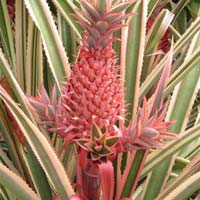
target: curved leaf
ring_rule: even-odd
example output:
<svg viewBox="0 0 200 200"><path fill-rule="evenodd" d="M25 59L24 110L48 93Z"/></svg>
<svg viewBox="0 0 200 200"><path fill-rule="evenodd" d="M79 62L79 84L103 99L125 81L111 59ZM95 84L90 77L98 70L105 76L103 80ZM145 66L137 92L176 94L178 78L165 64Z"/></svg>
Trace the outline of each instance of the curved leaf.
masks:
<svg viewBox="0 0 200 200"><path fill-rule="evenodd" d="M48 60L50 64L51 71L58 87L60 90L60 84L61 86L63 80L68 77L70 73L70 69L69 65L68 60L67 58L56 28L55 23L52 16L49 8L48 5L45 0L25 0L26 5L35 23L41 32L42 37L46 54L48 58Z"/></svg>
<svg viewBox="0 0 200 200"><path fill-rule="evenodd" d="M0 30L0 35L2 40L2 44L4 48L4 50L6 54L10 64L12 64L12 68L13 67L15 66L15 62L16 56L14 51L14 47L12 35L12 31L10 22L8 13L6 7L6 1L0 1L0 25L1 23Z"/></svg>
<svg viewBox="0 0 200 200"><path fill-rule="evenodd" d="M152 168L159 165L159 163L166 159L168 157L174 155L174 154L182 149L187 145L194 141L200 137L200 133L199 128L200 130L200 124L199 124L187 130L180 134L179 139L178 139L167 144L162 150L158 150L150 154L150 155L148 158L144 168L142 174L141 178L145 176L148 172L152 170Z"/></svg>
<svg viewBox="0 0 200 200"><path fill-rule="evenodd" d="M171 192L178 187L179 187L179 185L189 178L193 174L198 172L200 168L200 154L198 153L196 157L192 160L189 163L184 169L178 177L176 178L175 179L171 184L167 185L168 186L163 189L161 193L157 196L156 200L161 200L165 197Z"/></svg>
<svg viewBox="0 0 200 200"><path fill-rule="evenodd" d="M16 78L21 88L25 91L26 89L25 79L26 79L25 73L26 59L26 47L27 35L26 33L27 29L26 22L28 18L25 6L23 0L16 0L15 9L15 38L19 38L17 39L15 39L16 57Z"/></svg>
<svg viewBox="0 0 200 200"><path fill-rule="evenodd" d="M53 2L58 10L62 15L68 23L74 32L75 32L79 39L81 39L82 38L81 33L82 29L80 25L77 22L76 24L76 20L75 18L72 14L76 13L73 11L77 8L76 7L71 1L67 0L68 1L64 0L53 0Z"/></svg>
<svg viewBox="0 0 200 200"><path fill-rule="evenodd" d="M12 191L12 193L16 195L16 197L20 199L21 200L40 200L40 199L33 191L25 182L24 180L15 174L11 171L5 166L0 162L0 183L6 187L10 190Z"/></svg>
<svg viewBox="0 0 200 200"><path fill-rule="evenodd" d="M18 102L20 102L20 104L24 112L31 120L34 124L35 121L29 108L28 105L29 104L26 97L18 83L13 74L8 64L6 59L0 48L0 66L5 74L13 90L15 95L16 95ZM49 193L49 190L50 188L43 171L39 165L36 172L35 170L36 170L34 166L39 164L38 163L35 157L31 151L30 150L28 155L24 157L28 158L27 159L30 171L31 171L33 180L38 191L38 192L45 188L45 192L48 196ZM17 158L22 156L21 154L17 154L15 149L14 148L13 143L15 143L15 141L9 140L7 139L10 139L10 135L8 133L8 137L6 137L8 144L9 142L9 147L14 151L10 151L15 154L11 155L11 158ZM22 163L20 163L16 166L21 166ZM38 182L38 178L39 176L41 180L39 181ZM17 161L18 163L18 159L14 159ZM43 184L44 187L43 188L41 184ZM28 150L30 147L27 146ZM41 196L43 196L42 191ZM22 167L18 168L21 169L21 168ZM15 155L16 153L16 156L13 155Z"/></svg>
<svg viewBox="0 0 200 200"><path fill-rule="evenodd" d="M28 101L24 93L21 88L12 72L8 63L1 49L0 50L0 67L4 73L10 85L13 90L14 93L17 98L18 101L22 107L25 113L34 121L33 117L32 116L30 109L28 107Z"/></svg>
<svg viewBox="0 0 200 200"><path fill-rule="evenodd" d="M19 108L8 95L4 94L2 87L0 91L0 96L4 101L8 108L15 118L17 122L24 134L28 142L39 161L44 170L47 174L47 177L49 177L60 195L61 199L61 200L65 200L69 198L70 196L74 194L74 192L63 167L59 161L56 155L46 138L40 131Z"/></svg>
<svg viewBox="0 0 200 200"><path fill-rule="evenodd" d="M170 200L174 199L172 200L187 199L189 197L196 191L200 188L200 172L197 173L192 176L187 180L181 184L176 188L165 198L162 199L164 200Z"/></svg>
<svg viewBox="0 0 200 200"><path fill-rule="evenodd" d="M177 53L180 53L183 47L187 45L196 33L199 31L200 27L200 17L198 17L191 25L187 30L179 39L174 45L174 49L173 58L179 54ZM146 80L145 80L141 86L140 93L140 99L142 99L148 92L158 79L165 64L168 56L168 54L166 54L160 62L156 67L156 68L152 70L152 72L148 75Z"/></svg>
<svg viewBox="0 0 200 200"><path fill-rule="evenodd" d="M135 6L133 12L137 13L138 14L132 18L129 25L129 30L127 42L126 61L125 87L126 89L126 102L128 106L127 111L127 119L129 120L136 115L138 104L139 93L140 79L142 68L144 52L145 38L146 25L147 15L147 6L146 1L138 1Z"/></svg>

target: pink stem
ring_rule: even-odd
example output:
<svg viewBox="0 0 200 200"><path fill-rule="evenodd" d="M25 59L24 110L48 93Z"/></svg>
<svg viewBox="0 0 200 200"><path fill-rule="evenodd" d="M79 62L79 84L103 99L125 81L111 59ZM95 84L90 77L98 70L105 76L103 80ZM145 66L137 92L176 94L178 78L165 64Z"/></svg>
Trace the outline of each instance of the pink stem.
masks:
<svg viewBox="0 0 200 200"><path fill-rule="evenodd" d="M100 182L99 177L91 176L87 174L86 174L84 170L82 170L82 185L81 187L83 191L83 196L84 196L86 200L92 200L99 199L100 193Z"/></svg>
<svg viewBox="0 0 200 200"><path fill-rule="evenodd" d="M90 200L99 199L100 193L100 183L99 170L97 166L91 162L83 158L81 158L82 154L81 156L79 156L77 164L77 179L78 191L79 195L84 199L82 200ZM83 163L80 163L81 162Z"/></svg>

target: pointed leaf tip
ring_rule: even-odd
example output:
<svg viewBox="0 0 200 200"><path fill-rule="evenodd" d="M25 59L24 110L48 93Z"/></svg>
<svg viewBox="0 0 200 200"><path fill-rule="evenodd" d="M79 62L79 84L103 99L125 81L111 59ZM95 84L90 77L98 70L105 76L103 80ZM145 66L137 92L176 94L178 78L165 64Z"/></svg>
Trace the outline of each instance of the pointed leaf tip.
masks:
<svg viewBox="0 0 200 200"><path fill-rule="evenodd" d="M97 10L102 14L105 13L106 9L107 11L108 4L107 0L98 0L97 3L96 8L97 6Z"/></svg>
<svg viewBox="0 0 200 200"><path fill-rule="evenodd" d="M110 137L106 139L106 145L109 147L111 147L116 144L119 138L120 137L112 136L114 137Z"/></svg>
<svg viewBox="0 0 200 200"><path fill-rule="evenodd" d="M154 97L152 103L150 111L150 115L151 117L154 113L155 115L156 110L158 110L162 107L163 103L164 93L165 88L170 75L171 69L173 58L173 41L172 39L171 47L168 53L168 57L165 65L163 70L159 81L157 85Z"/></svg>
<svg viewBox="0 0 200 200"><path fill-rule="evenodd" d="M108 11L111 13L115 13L120 12L128 8L131 4L131 2L122 2L124 3L120 3L110 9L112 10Z"/></svg>
<svg viewBox="0 0 200 200"><path fill-rule="evenodd" d="M92 131L92 136L98 138L99 139L100 138L102 134L100 129L99 128L96 124L97 123L93 122Z"/></svg>
<svg viewBox="0 0 200 200"><path fill-rule="evenodd" d="M85 1L81 0L81 4L84 8L94 21L98 21L100 18L101 17L97 10L89 3Z"/></svg>

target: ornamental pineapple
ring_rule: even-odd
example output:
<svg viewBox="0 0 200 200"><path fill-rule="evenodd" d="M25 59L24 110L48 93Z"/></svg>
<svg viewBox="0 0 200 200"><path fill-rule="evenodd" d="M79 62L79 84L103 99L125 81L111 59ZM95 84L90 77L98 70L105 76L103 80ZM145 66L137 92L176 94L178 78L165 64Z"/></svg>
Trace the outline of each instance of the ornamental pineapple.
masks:
<svg viewBox="0 0 200 200"><path fill-rule="evenodd" d="M63 89L63 102L62 111L58 118L59 125L57 131L58 129L63 138L71 132L76 133L76 137L79 137L92 134L91 133L93 121L101 129L104 127L109 128L111 136L114 132L113 125L117 122L119 113L124 107L123 101L124 95L121 85L121 82L118 75L118 68L116 65L115 53L112 47L112 43L115 38L113 38L112 33L122 27L121 20L129 16L122 14L122 10L126 8L130 3L122 3L117 5L115 10L113 9L105 2L104 8L98 8L98 3L92 5L88 2L82 0L81 3L83 10L77 10L81 14L75 16L84 29L84 33L81 46L79 48L79 54L68 81Z"/></svg>
<svg viewBox="0 0 200 200"><path fill-rule="evenodd" d="M65 139L63 146L64 149L70 142L76 142L83 149L89 152L91 160L102 160L116 154L116 152L127 151L135 149L148 149L160 147L164 139L170 139L175 138L174 134L166 132L171 123L163 122L165 113L161 116L156 113L164 107L163 102L153 112L138 108L137 119L132 127L124 127L119 130L115 124L118 122L120 113L124 108L124 93L119 74L119 69L116 63L115 53L112 47L113 41L117 39L113 37L113 32L120 29L125 25L120 22L133 14L133 13L126 15L121 12L130 5L130 2L120 3L111 6L109 1L102 1L81 1L82 10L78 10L75 16L84 29L84 32L77 59L69 78L62 89L62 95L60 99L56 100L56 91L52 92L51 98L49 98L43 87L41 93L36 97L30 97L30 102L40 116L41 124L45 124L49 131L56 132ZM93 130L94 125L105 137L102 141L113 140L112 145L108 147L106 142L100 142L105 152L99 151L99 137L93 135ZM158 89L165 84L170 72L171 60L163 72L162 78L157 86ZM159 96L163 96L163 91L159 91L159 94L154 97L160 99ZM155 115L152 123L145 123L152 119L152 115ZM136 131L139 123L141 127ZM115 145L115 150L110 147ZM147 117L146 112L150 112ZM157 106L153 103L152 107ZM154 128L153 133L152 137L152 128Z"/></svg>
<svg viewBox="0 0 200 200"><path fill-rule="evenodd" d="M76 18L83 28L84 32L77 59L74 65L69 78L62 88L61 96L57 101L56 96L56 92L53 92L50 99L43 88L37 97L30 97L30 102L37 111L40 117L41 122L46 125L49 131L57 132L64 140L61 151L70 143L75 143L77 155L76 180L76 193L79 195L80 199L87 200L99 199L102 190L103 199L113 199L115 190L114 177L114 170L112 163L118 153L126 152L141 149L154 149L163 145L166 139L176 139L175 135L167 130L173 122L164 122L165 113L164 98L164 89L168 79L170 72L172 60L172 48L158 84L149 109L145 96L142 108L138 107L137 117L135 121L130 120L128 128L123 125L117 128L120 113L124 110L124 92L120 78L119 72L119 68L116 63L116 57L112 45L113 41L117 39L113 37L113 32L126 26L120 22L133 14L132 13L127 15L122 12L130 5L130 2L111 4L112 1L100 0L80 1L82 9L77 11Z"/></svg>

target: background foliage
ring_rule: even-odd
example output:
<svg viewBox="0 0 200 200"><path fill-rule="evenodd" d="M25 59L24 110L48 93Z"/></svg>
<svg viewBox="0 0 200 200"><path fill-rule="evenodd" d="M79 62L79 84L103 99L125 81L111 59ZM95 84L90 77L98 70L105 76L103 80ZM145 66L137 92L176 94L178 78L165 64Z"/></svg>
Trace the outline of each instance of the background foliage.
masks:
<svg viewBox="0 0 200 200"><path fill-rule="evenodd" d="M199 107L200 45L200 17L199 12L200 4L198 0L165 1L153 0L136 0L127 8L126 13L133 12L137 14L124 22L128 25L115 33L122 40L113 44L124 81L126 109L125 114L127 121L136 119L136 114L144 96L151 102L160 75L170 55L173 59L171 73L164 91L165 100L168 104L166 119L175 121L174 125L170 127L170 131L177 133L179 139L169 142L160 149L148 151L140 150L118 156L113 163L116 171L115 178L115 199L130 196L134 199L146 200L199 199L200 179L200 140ZM68 198L75 193L71 184L75 180L76 172L76 152L73 145L69 146L58 159L58 155L64 141L53 133L47 132L38 122L38 117L31 108L27 96L34 96L43 84L50 95L55 82L57 86L57 95L60 95L63 82L68 78L78 53L77 47L80 43L82 35L82 29L72 14L80 4L79 0L1 0L0 5L0 73L1 77L0 98L0 200L25 200L35 199L50 200L55 199L58 194L62 200L70 199ZM173 42L173 53L168 49ZM120 174L121 169L125 175ZM123 177L123 181L119 180Z"/></svg>

